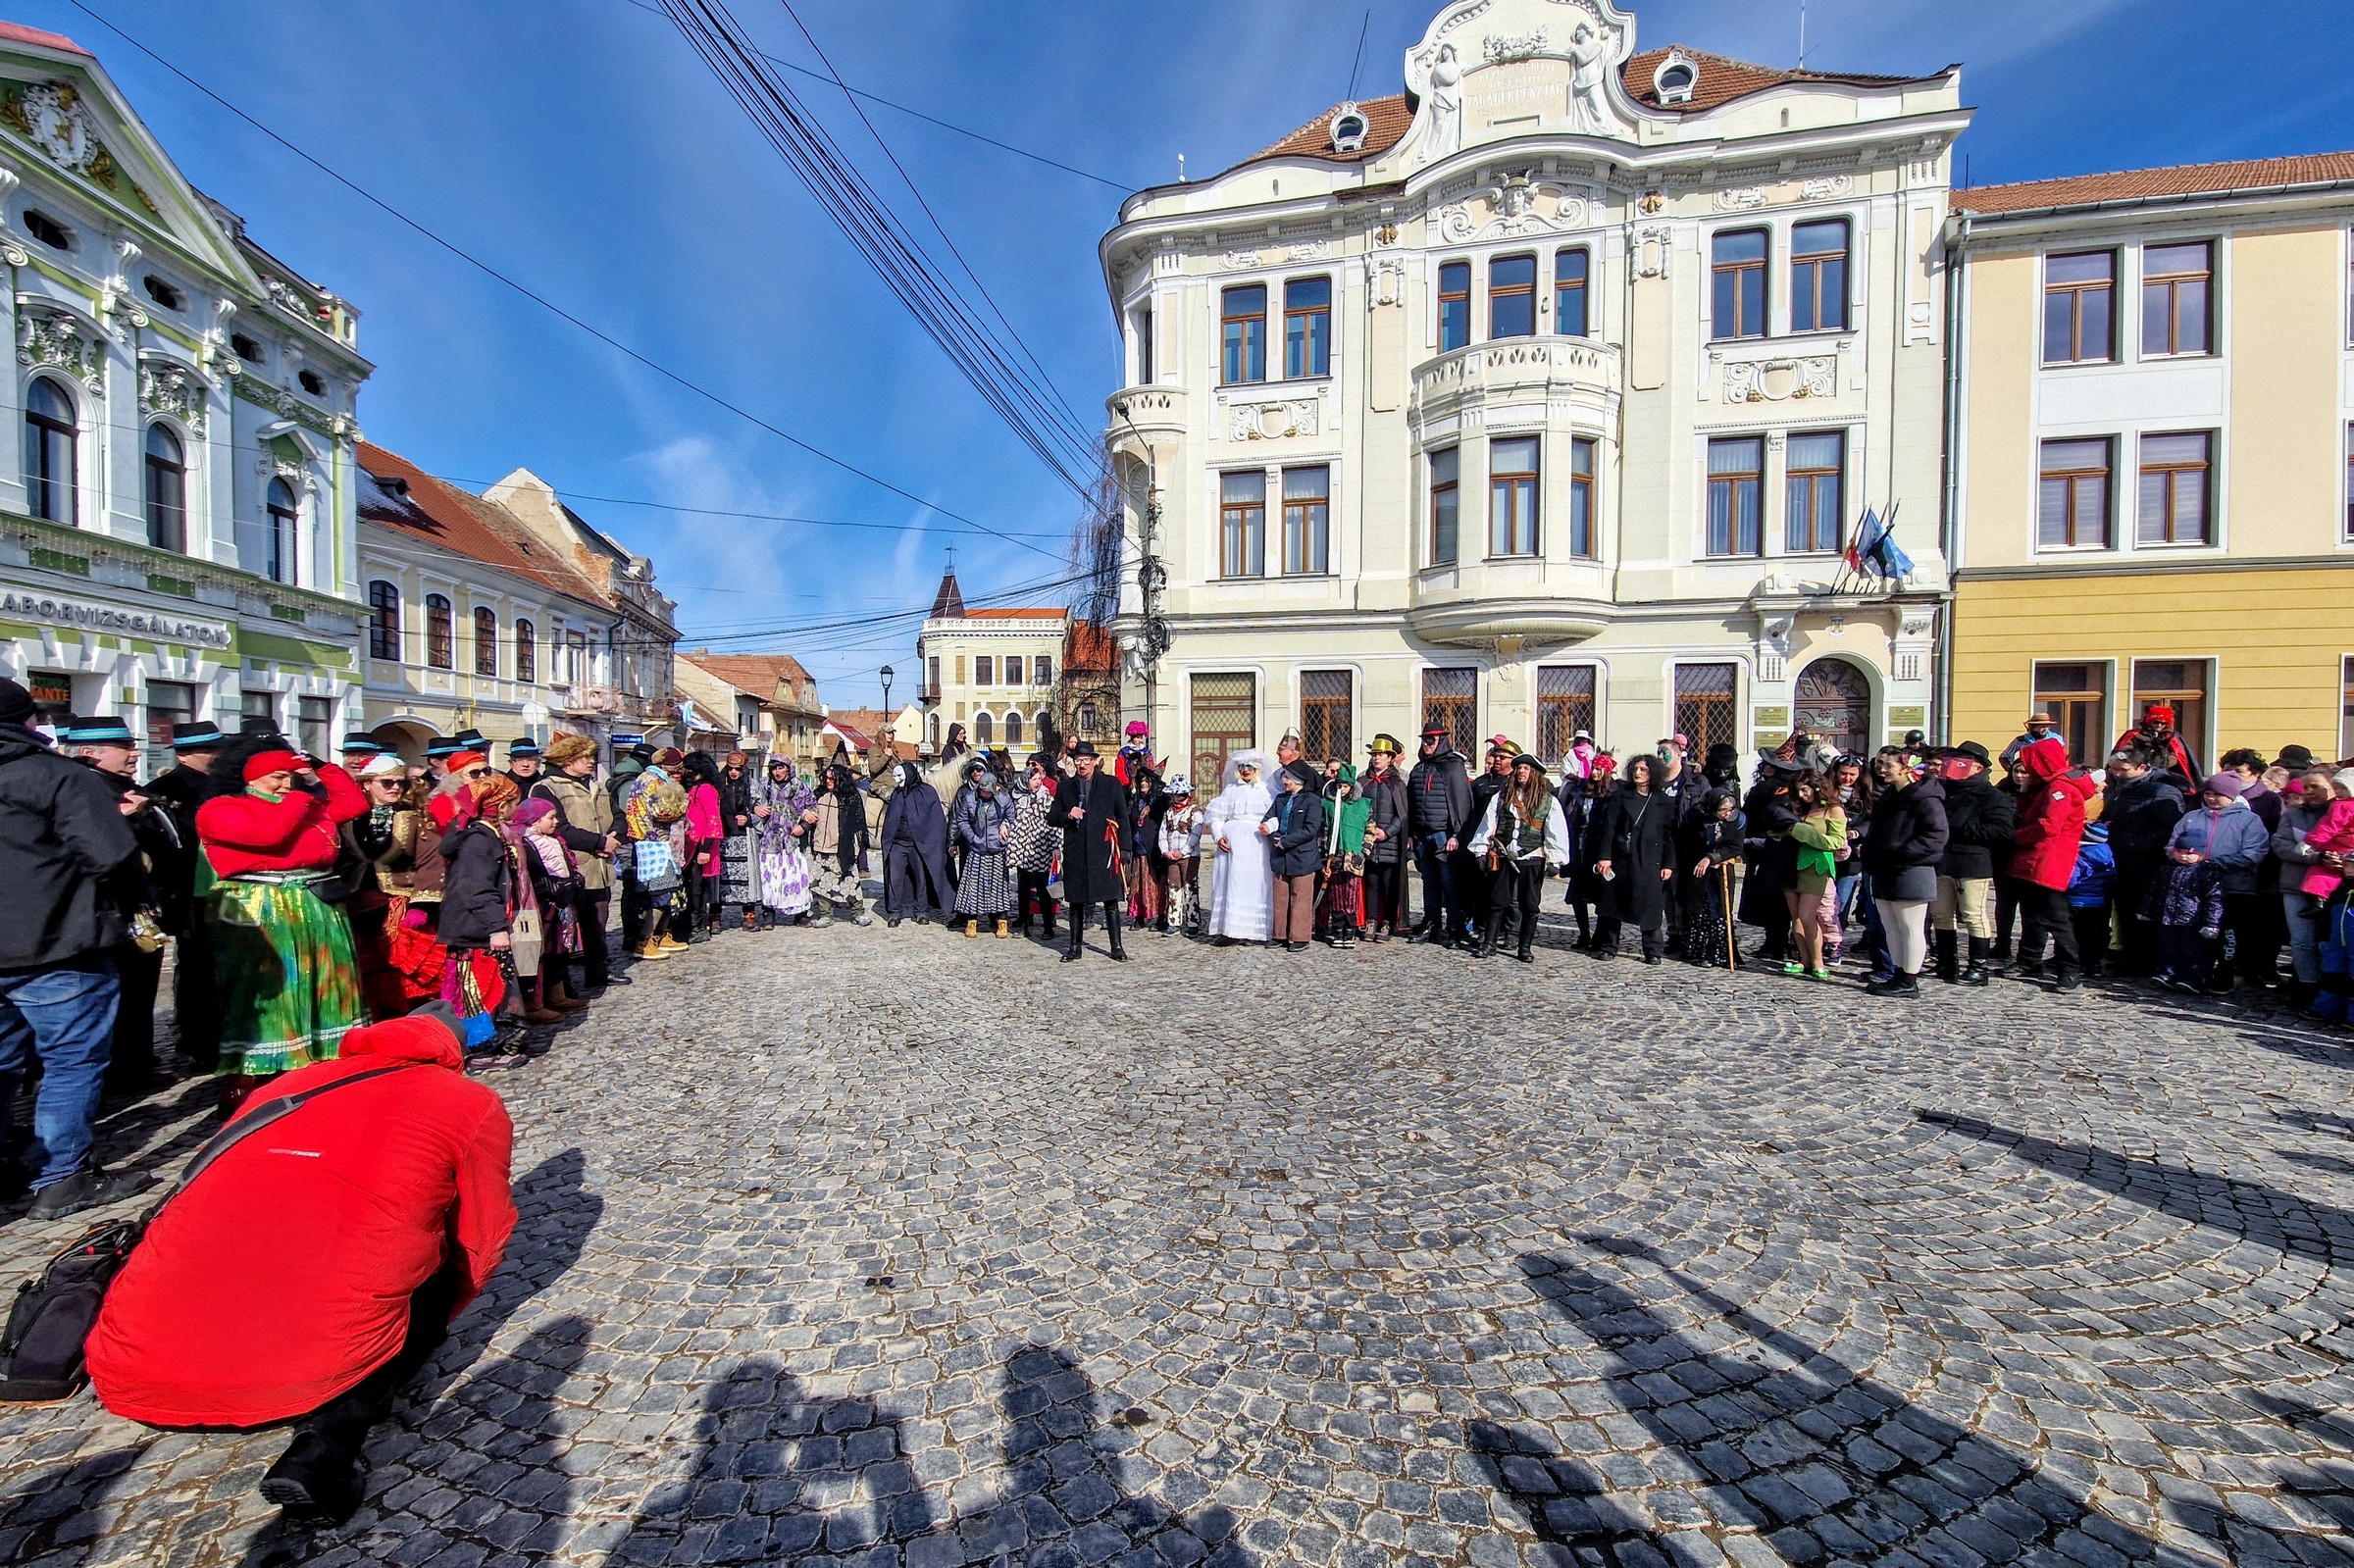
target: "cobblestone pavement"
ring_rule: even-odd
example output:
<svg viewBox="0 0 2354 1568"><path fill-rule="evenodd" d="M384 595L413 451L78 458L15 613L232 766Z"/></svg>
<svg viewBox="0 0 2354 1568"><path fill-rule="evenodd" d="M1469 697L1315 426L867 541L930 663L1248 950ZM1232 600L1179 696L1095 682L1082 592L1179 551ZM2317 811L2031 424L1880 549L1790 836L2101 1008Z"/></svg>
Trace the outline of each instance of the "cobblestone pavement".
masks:
<svg viewBox="0 0 2354 1568"><path fill-rule="evenodd" d="M290 1539L251 1491L281 1436L157 1435L77 1403L0 1416L0 1561L42 1563L564 1564L847 1561L863 1564L1617 1563L2341 1562L2354 1555L2348 1254L2354 1246L2354 1045L2269 1014L2018 986L1880 1004L1849 988L1541 953L1536 968L1400 947L1294 955L1133 936L1136 963L1060 965L1033 943L843 927L731 936L640 973L542 1061L495 1077L516 1112L522 1224L499 1285L462 1320L419 1398L373 1443L369 1503L345 1531ZM178 1158L200 1131L161 1104L117 1119L113 1157ZM11 1278L81 1226L16 1220L0 1236Z"/></svg>

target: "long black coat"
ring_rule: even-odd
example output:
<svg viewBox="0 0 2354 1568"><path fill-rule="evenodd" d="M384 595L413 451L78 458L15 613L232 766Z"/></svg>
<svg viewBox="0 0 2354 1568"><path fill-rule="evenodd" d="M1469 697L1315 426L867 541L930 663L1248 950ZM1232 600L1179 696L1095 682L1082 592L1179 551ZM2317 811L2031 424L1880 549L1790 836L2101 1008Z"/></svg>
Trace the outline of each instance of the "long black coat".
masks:
<svg viewBox="0 0 2354 1568"><path fill-rule="evenodd" d="M902 918L928 910L946 920L952 904L954 885L947 871L947 835L946 812L934 787L919 777L914 784L897 786L887 803L881 836L885 859L886 915ZM895 855L911 860L921 885L911 889L923 905L902 907L907 889L896 883L891 868Z"/></svg>
<svg viewBox="0 0 2354 1568"><path fill-rule="evenodd" d="M101 883L136 860L139 844L119 811L117 795L89 768L52 753L40 739L20 726L0 724L0 884L9 893L0 904L0 969L26 969L55 964L122 941L125 912L101 898Z"/></svg>
<svg viewBox="0 0 2354 1568"><path fill-rule="evenodd" d="M1674 797L1663 793L1643 795L1622 784L1604 803L1595 823L1595 860L1610 860L1614 879L1605 885L1619 916L1643 929L1655 929L1663 923L1671 884L1660 872L1675 870L1677 826Z"/></svg>
<svg viewBox="0 0 2354 1568"><path fill-rule="evenodd" d="M1937 869L1941 875L1957 879L1986 879L1995 876L1995 854L1998 849L2008 856L2017 823L2017 798L1981 774L1968 781L1943 781L1949 835L1946 849Z"/></svg>
<svg viewBox="0 0 2354 1568"><path fill-rule="evenodd" d="M1124 846L1133 841L1134 825L1128 789L1118 780L1100 770L1092 780L1074 775L1059 782L1048 821L1063 835L1063 880L1065 900L1075 905L1124 900L1126 895L1122 872ZM1074 820L1071 811L1079 807L1085 815Z"/></svg>
<svg viewBox="0 0 2354 1568"><path fill-rule="evenodd" d="M440 942L454 951L486 949L490 936L510 930L509 900L512 876L505 839L497 829L478 819L441 840L439 851L447 866L438 930Z"/></svg>
<svg viewBox="0 0 2354 1568"><path fill-rule="evenodd" d="M1304 789L1295 793L1286 789L1277 794L1262 821L1277 825L1278 832L1269 837L1271 874L1279 878L1312 875L1322 867L1326 818L1322 799L1314 792Z"/></svg>
<svg viewBox="0 0 2354 1568"><path fill-rule="evenodd" d="M1367 865L1392 865L1401 863L1406 856L1408 834L1408 802L1405 778L1393 767L1387 774L1376 775L1369 772L1360 778L1360 787L1369 805L1368 827L1380 829L1386 837L1379 841L1368 841L1364 853Z"/></svg>

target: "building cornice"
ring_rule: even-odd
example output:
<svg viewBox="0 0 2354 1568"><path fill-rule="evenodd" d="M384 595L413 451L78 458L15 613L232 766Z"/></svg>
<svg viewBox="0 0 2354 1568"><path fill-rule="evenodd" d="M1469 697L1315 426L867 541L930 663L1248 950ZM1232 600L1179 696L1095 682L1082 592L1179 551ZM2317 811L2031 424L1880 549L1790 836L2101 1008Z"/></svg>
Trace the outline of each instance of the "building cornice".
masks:
<svg viewBox="0 0 2354 1568"><path fill-rule="evenodd" d="M2127 557L2087 561L2080 564L2041 563L2017 566L1959 568L1952 574L1956 591L1975 582L2030 581L2059 581L2120 577L2189 577L2265 572L2315 571L2345 572L2354 568L2354 548L2334 554L2240 558L2207 556L2179 560Z"/></svg>
<svg viewBox="0 0 2354 1568"><path fill-rule="evenodd" d="M2135 196L2091 203L2074 203L1990 213L1958 207L1949 218L1949 244L1964 250L2004 248L2045 234L2073 233L2088 229L2141 227L2157 219L2221 217L2288 219L2327 215L2328 223L2343 223L2354 204L2354 180L2332 180L2231 191Z"/></svg>

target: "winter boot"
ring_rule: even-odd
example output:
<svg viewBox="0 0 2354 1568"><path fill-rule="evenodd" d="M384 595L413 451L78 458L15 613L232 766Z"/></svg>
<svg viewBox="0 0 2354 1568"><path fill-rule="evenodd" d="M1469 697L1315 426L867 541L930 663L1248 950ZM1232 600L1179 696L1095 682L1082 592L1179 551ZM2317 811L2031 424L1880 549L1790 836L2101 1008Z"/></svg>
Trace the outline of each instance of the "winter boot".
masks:
<svg viewBox="0 0 2354 1568"><path fill-rule="evenodd" d="M1946 984L1960 984L1960 975L1958 954L1959 933L1955 931L1938 931L1933 934L1937 979Z"/></svg>
<svg viewBox="0 0 2354 1568"><path fill-rule="evenodd" d="M1043 939L1050 942L1057 934L1057 905L1052 899L1042 900Z"/></svg>
<svg viewBox="0 0 2354 1568"><path fill-rule="evenodd" d="M2314 996L2305 1010L2305 1016L2322 1022L2342 1023L2346 1021L2348 977L2345 973L2323 972Z"/></svg>
<svg viewBox="0 0 2354 1568"><path fill-rule="evenodd" d="M1111 960L1125 962L1127 958L1122 939L1122 926L1120 906L1116 902L1105 904L1105 916L1109 954Z"/></svg>
<svg viewBox="0 0 2354 1568"><path fill-rule="evenodd" d="M1502 912L1491 912L1486 918L1473 956L1482 959L1492 956L1497 949L1505 917Z"/></svg>
<svg viewBox="0 0 2354 1568"><path fill-rule="evenodd" d="M1521 922L1517 936L1517 943L1514 955L1519 962L1534 964L1533 951L1534 920L1524 917Z"/></svg>
<svg viewBox="0 0 2354 1568"><path fill-rule="evenodd" d="M2073 991L2080 988L2082 983L2080 975L2075 966L2063 962L2054 964L2054 987L2056 991L2063 992Z"/></svg>
<svg viewBox="0 0 2354 1568"><path fill-rule="evenodd" d="M1077 961L1083 954L1084 905L1075 903L1067 909L1068 942L1062 957L1063 962Z"/></svg>
<svg viewBox="0 0 2354 1568"><path fill-rule="evenodd" d="M1961 984L1972 986L1987 986L1990 983L1989 961L1993 938L1973 936L1968 938L1968 967L1962 975Z"/></svg>

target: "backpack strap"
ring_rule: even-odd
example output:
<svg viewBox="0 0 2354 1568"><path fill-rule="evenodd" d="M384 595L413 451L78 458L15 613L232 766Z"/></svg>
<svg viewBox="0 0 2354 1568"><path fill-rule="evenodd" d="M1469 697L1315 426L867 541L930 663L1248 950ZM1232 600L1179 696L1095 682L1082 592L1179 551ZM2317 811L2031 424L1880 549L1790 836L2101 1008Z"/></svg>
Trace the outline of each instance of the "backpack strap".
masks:
<svg viewBox="0 0 2354 1568"><path fill-rule="evenodd" d="M142 1229L151 1224L158 1213L223 1154L253 1134L274 1125L320 1096L347 1087L424 1065L416 1062L400 1062L356 1073L300 1092L268 1101L263 1107L223 1127L206 1142L170 1189L148 1211L139 1223Z"/></svg>

